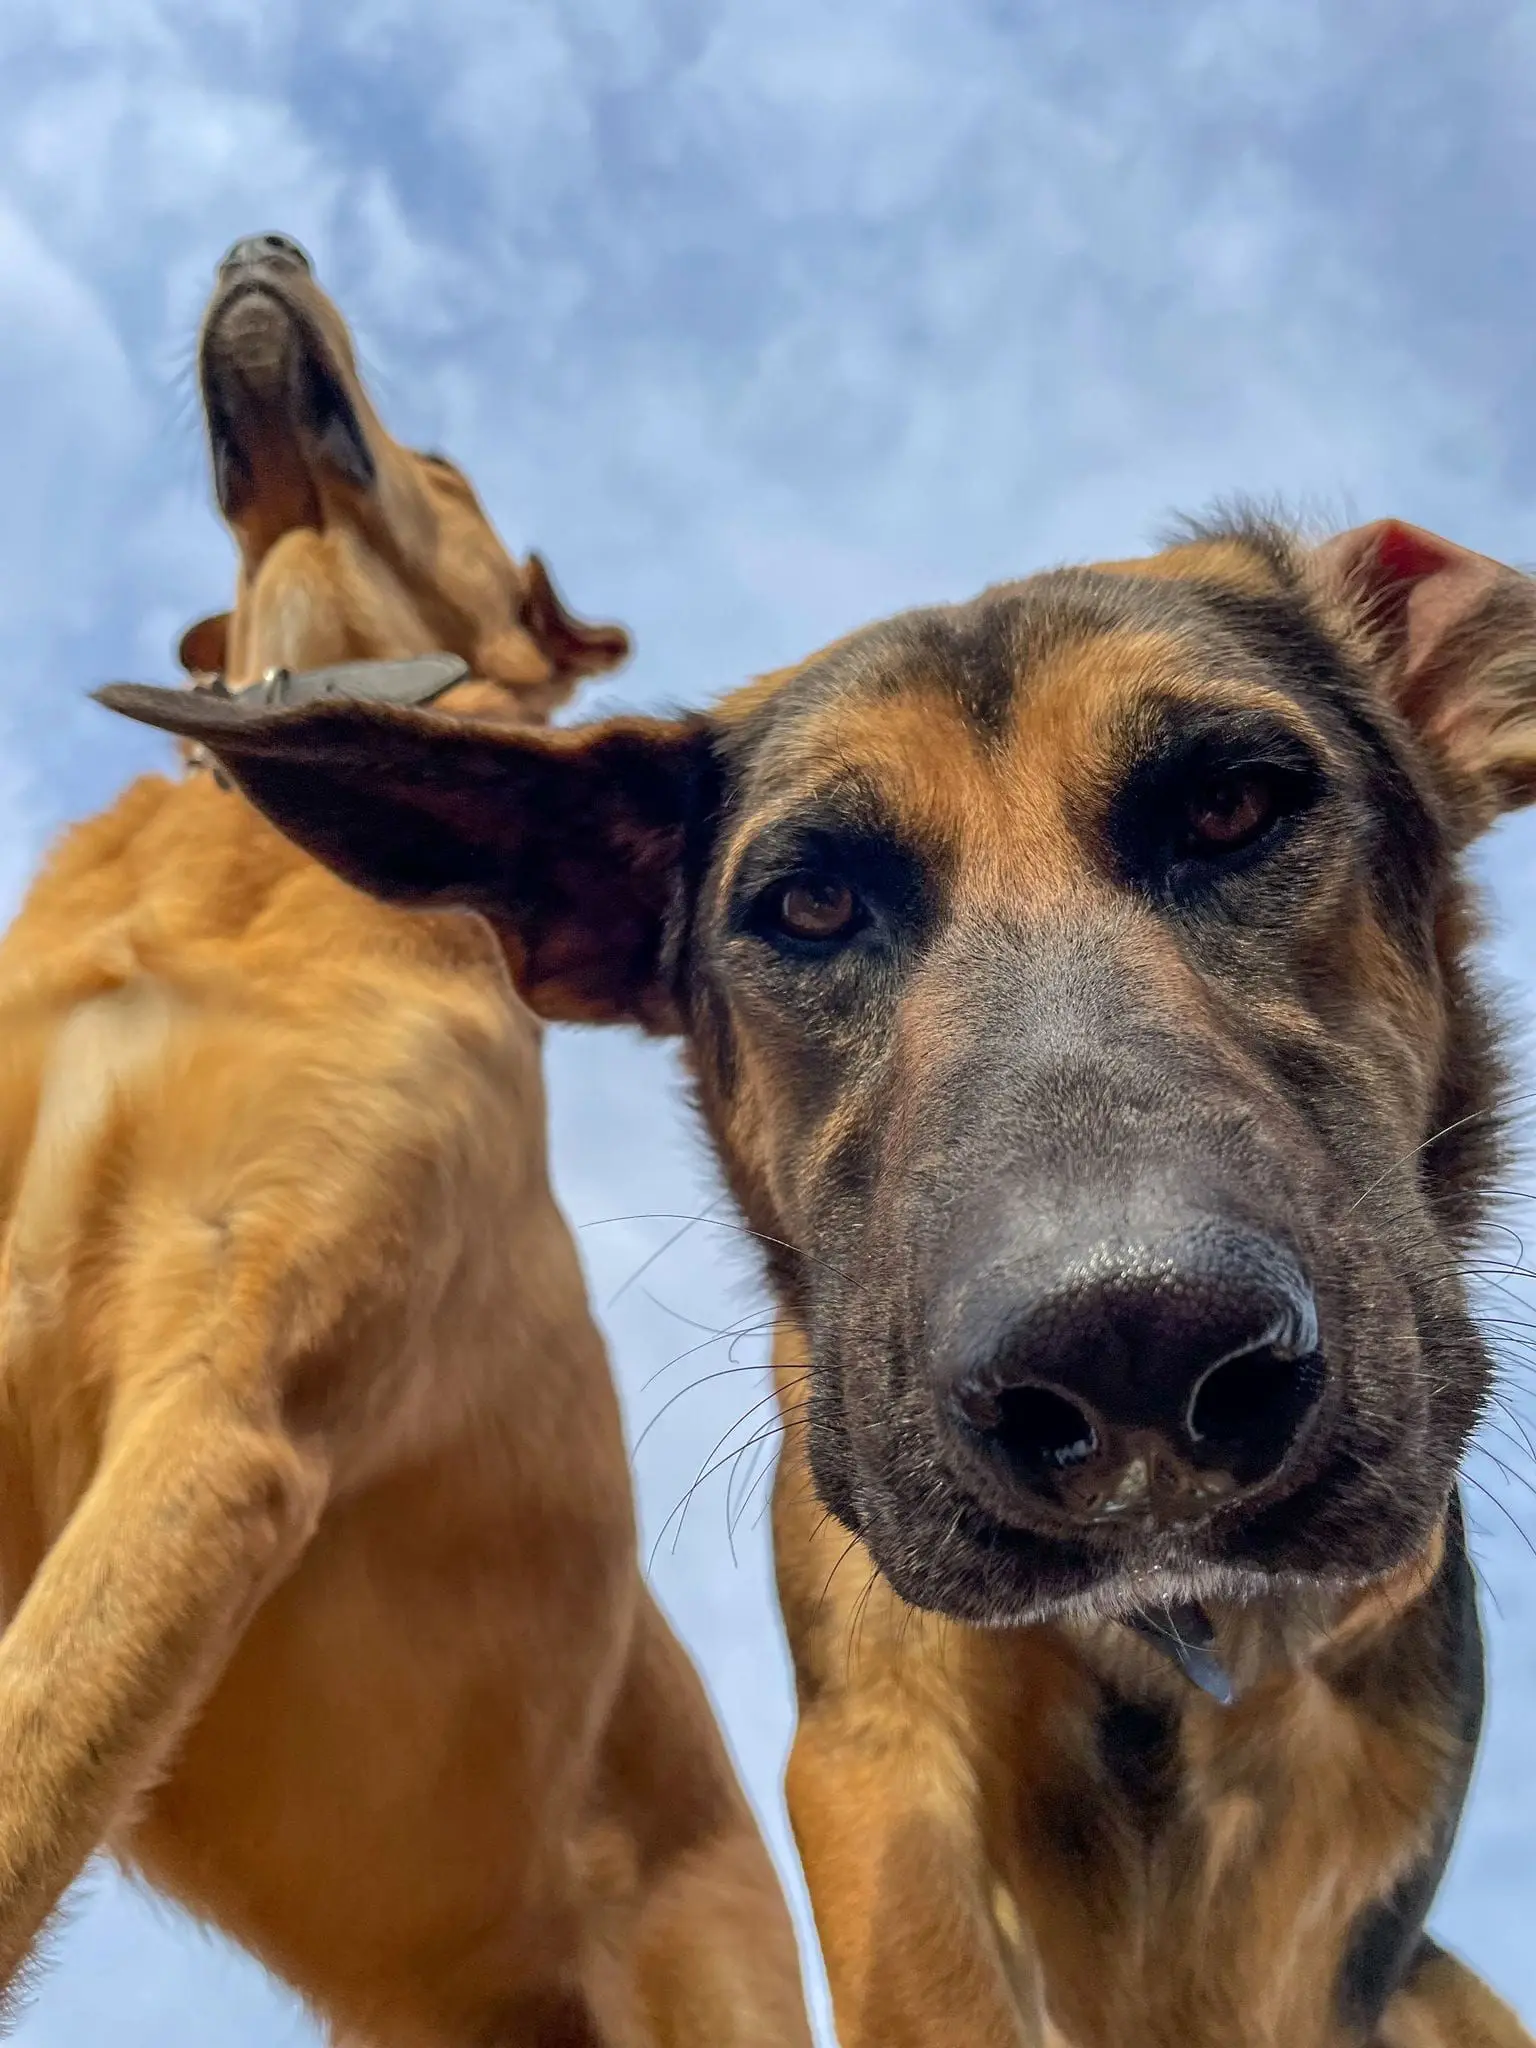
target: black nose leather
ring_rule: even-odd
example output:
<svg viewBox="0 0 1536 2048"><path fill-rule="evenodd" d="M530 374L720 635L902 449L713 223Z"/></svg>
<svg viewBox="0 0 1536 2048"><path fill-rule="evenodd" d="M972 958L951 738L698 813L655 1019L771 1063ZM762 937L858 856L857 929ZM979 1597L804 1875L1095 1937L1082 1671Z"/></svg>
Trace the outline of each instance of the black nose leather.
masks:
<svg viewBox="0 0 1536 2048"><path fill-rule="evenodd" d="M963 1442L1016 1497L1023 1515L1086 1525L1163 1526L1196 1520L1265 1486L1281 1470L1321 1394L1325 1380L1314 1295L1293 1256L1267 1236L1211 1222L1148 1242L1093 1247L1023 1286L1002 1306L996 1271L953 1320L948 1358L940 1364L949 1411Z"/></svg>
<svg viewBox="0 0 1536 2048"><path fill-rule="evenodd" d="M242 238L234 243L221 260L219 268L223 272L259 264L295 267L307 273L312 273L312 265L308 256L301 246L290 238L273 231Z"/></svg>

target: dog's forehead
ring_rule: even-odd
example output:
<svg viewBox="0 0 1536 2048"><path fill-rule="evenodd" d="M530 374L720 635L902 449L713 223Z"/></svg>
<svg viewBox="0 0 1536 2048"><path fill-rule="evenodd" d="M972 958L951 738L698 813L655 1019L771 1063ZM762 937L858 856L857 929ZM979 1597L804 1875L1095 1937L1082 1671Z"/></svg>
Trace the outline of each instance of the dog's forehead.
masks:
<svg viewBox="0 0 1536 2048"><path fill-rule="evenodd" d="M926 810L965 782L977 788L1028 758L1037 773L1062 772L1107 743L1108 727L1140 699L1174 689L1188 695L1287 691L1287 674L1274 657L1274 635L1254 628L1265 609L1294 608L1286 566L1243 539L1226 538L1184 546L1150 559L1051 571L989 590L968 603L912 611L854 634L794 669L763 678L721 706L724 744L748 810L773 809L841 778L874 781L904 810Z"/></svg>

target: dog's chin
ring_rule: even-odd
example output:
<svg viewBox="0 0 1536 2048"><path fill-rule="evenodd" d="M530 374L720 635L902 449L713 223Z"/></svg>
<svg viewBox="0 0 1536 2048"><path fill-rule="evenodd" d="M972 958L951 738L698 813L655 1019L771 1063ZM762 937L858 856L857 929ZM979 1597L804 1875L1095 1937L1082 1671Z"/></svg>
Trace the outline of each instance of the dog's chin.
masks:
<svg viewBox="0 0 1536 2048"><path fill-rule="evenodd" d="M997 1629L1064 1623L1128 1621L1162 1608L1210 1609L1305 1602L1381 1576L1401 1559L1374 1558L1355 1571L1290 1562L1281 1554L1257 1562L1243 1556L1240 1530L1221 1536L1207 1526L1170 1530L1108 1545L1027 1531L996 1520L962 1495L922 1516L922 1532L894 1497L876 1500L866 1495L854 1512L833 1509L855 1530L896 1592L912 1606L975 1626Z"/></svg>
<svg viewBox="0 0 1536 2048"><path fill-rule="evenodd" d="M297 476L315 485L338 482L362 493L376 483L376 463L344 376L310 322L266 282L232 287L208 314L200 352L200 385L212 453L216 493L225 518L236 519L257 507L269 482L281 477L290 490Z"/></svg>

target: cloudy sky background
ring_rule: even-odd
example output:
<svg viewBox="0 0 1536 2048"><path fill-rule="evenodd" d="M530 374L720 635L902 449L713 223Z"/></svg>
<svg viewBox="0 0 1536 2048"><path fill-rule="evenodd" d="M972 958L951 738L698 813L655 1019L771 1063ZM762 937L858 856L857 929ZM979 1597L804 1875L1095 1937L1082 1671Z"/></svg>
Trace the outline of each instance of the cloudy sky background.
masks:
<svg viewBox="0 0 1536 2048"><path fill-rule="evenodd" d="M574 605L631 624L639 654L605 703L694 702L877 614L1063 559L1134 551L1170 513L1239 490L1350 518L1396 512L1510 560L1535 561L1536 6L1497 0L1185 0L882 0L204 0L4 0L0 48L0 903L13 903L48 836L165 751L83 701L95 679L168 676L171 637L189 617L228 602L232 554L210 510L190 372L193 331L218 253L239 233L276 227L301 239L351 321L393 429L463 459L511 544L542 548ZM755 1319L751 1275L727 1229L697 1226L624 1284L716 1192L681 1107L670 1053L607 1034L557 1034L550 1058L558 1178L607 1320L635 1432L702 1373L762 1360L761 1339L707 1343L706 1328ZM1536 2022L1536 1570L1533 1462L1505 1418L1473 1465L1472 1513L1491 1641L1493 1712L1470 1817L1434 1924ZM102 1874L86 1890L17 2038L29 2048L285 2048L314 2038L301 2016L244 1961ZM729 1506L720 1472L660 1544L654 1582L705 1669L776 1845L789 1701L748 1468ZM650 1540L764 1386L739 1372L694 1388L667 1410L638 1453ZM1522 1013L1536 1018L1536 826L1517 820L1488 849L1496 966ZM1531 1372L1513 1348L1507 1392L1530 1415Z"/></svg>

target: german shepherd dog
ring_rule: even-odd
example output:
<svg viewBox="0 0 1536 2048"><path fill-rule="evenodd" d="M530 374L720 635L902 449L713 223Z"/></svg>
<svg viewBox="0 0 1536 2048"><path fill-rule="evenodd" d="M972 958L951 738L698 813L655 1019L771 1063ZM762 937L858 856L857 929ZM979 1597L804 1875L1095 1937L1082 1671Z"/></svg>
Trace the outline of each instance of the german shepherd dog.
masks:
<svg viewBox="0 0 1536 2048"><path fill-rule="evenodd" d="M1455 1476L1490 1389L1491 1362L1468 1307L1466 1266L1495 1176L1502 1066L1473 970L1465 851L1500 814L1536 798L1536 585L1434 535L1388 520L1313 544L1259 519L1199 527L1154 558L1056 571L874 626L694 717L613 720L562 733L468 730L426 713L347 704L287 715L137 690L108 693L115 707L209 744L258 806L320 860L394 904L474 906L493 920L517 984L536 1011L684 1034L703 1113L774 1290L786 1439L776 1495L776 1554L802 1709L788 1786L846 2048L1513 2048L1530 2037L1423 1929L1464 1797L1480 1718L1481 1649Z"/></svg>
<svg viewBox="0 0 1536 2048"><path fill-rule="evenodd" d="M100 1844L261 1957L350 2048L772 2048L808 2042L794 1939L781 1893L696 1674L641 1582L620 1412L574 1249L548 1183L538 1024L514 998L499 948L478 918L403 916L346 887L275 832L224 778L196 767L177 780L150 775L58 847L0 952L0 1621L0 1984L13 1977L62 1891ZM583 678L623 659L627 636L568 614L539 562L509 557L460 471L387 435L358 378L347 328L292 242L258 235L228 252L203 326L199 366L219 502L240 549L235 608L189 630L184 661L268 702L321 688L373 689L530 730Z"/></svg>

